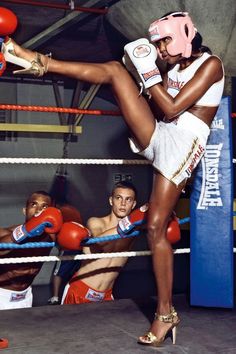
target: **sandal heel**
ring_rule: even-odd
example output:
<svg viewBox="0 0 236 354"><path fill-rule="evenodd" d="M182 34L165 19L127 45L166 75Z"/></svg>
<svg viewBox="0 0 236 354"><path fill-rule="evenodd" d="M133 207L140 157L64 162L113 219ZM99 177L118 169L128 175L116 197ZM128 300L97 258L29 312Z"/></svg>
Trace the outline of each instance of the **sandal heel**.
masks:
<svg viewBox="0 0 236 354"><path fill-rule="evenodd" d="M172 343L174 344L176 343L177 331L177 325L179 324L180 320L176 311L172 305L171 310L170 314L165 315L161 315L155 314L154 320L158 320L158 321L166 323L171 323L172 325L171 326L161 338L159 338L153 333L151 331L147 333L143 336L139 337L138 342L140 344L148 346L152 346L156 347L160 346L160 344L164 342L167 337L170 333L172 336Z"/></svg>

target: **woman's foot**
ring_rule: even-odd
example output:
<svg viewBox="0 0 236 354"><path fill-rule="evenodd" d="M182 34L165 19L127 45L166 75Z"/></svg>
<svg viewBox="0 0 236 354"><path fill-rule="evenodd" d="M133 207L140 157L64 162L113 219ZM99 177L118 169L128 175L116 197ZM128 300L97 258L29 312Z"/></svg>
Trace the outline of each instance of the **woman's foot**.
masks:
<svg viewBox="0 0 236 354"><path fill-rule="evenodd" d="M139 337L138 342L140 344L154 346L158 346L168 337L166 336L172 335L172 341L174 345L176 341L176 328L180 321L180 320L177 313L173 307L172 306L170 314L164 315L159 315L155 314L155 317L150 329L150 331L144 335Z"/></svg>
<svg viewBox="0 0 236 354"><path fill-rule="evenodd" d="M2 43L2 52L4 56L6 61L22 67L25 69L13 71L14 74L32 74L37 77L42 76L47 72L50 58L47 56L45 56L27 49L20 46L10 38L6 38L8 39Z"/></svg>

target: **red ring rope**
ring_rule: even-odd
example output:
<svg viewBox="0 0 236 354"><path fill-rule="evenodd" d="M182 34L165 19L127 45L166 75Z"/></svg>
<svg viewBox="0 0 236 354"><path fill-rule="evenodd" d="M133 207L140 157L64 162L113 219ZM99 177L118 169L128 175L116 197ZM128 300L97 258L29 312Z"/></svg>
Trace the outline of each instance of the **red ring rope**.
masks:
<svg viewBox="0 0 236 354"><path fill-rule="evenodd" d="M48 112L52 112L59 113L57 112L63 113L78 114L99 115L121 116L121 112L117 111L103 110L92 110L80 109L72 108L54 107L38 106L34 106L28 105L30 106L22 105L2 104L0 104L0 110L12 110L27 111Z"/></svg>
<svg viewBox="0 0 236 354"><path fill-rule="evenodd" d="M48 7L52 8L57 9L71 10L71 7L69 5L56 3L43 2L27 0L2 0L2 2L9 3L13 3L18 4L35 6ZM91 13L102 14L106 14L108 11L108 9L104 8L105 9L93 8L83 7L75 6L73 9L73 11L78 11Z"/></svg>
<svg viewBox="0 0 236 354"><path fill-rule="evenodd" d="M0 110L9 110L30 111L47 112L64 113L77 114L98 115L104 115L119 116L123 115L118 111L104 110L90 110L82 109L57 107L43 106L18 105L8 104L0 104ZM231 116L232 118L236 118L236 113L232 113Z"/></svg>

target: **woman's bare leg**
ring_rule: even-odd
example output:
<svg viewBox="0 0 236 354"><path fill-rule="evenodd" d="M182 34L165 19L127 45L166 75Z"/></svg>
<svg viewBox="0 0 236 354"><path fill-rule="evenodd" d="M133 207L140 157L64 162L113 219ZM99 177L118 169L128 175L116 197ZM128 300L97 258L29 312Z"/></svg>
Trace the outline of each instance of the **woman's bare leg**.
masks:
<svg viewBox="0 0 236 354"><path fill-rule="evenodd" d="M47 65L48 72L56 73L76 79L96 84L107 84L111 85L126 122L135 137L142 148L145 148L149 143L155 127L155 119L145 99L139 95L139 90L131 77L123 66L117 62L110 62L102 64L71 62L60 61L52 59L48 61L48 58L42 56L43 65ZM165 315L170 313L170 308L172 301L173 260L173 253L172 248L169 242L166 238L166 231L169 218L175 206L181 192L182 188L176 188L176 186L162 176L157 174L155 180L152 194L150 202L150 208L148 226L150 247L153 253L153 265L158 292L158 300L157 313ZM158 321L154 321L151 327L151 331L159 337L163 336L171 325ZM15 54L30 61L35 60L35 53L24 49L20 47L15 46Z"/></svg>
<svg viewBox="0 0 236 354"><path fill-rule="evenodd" d="M121 63L113 61L101 64L91 63L86 63L62 61L52 59L40 54L40 58L43 65L47 68L47 72L56 73L79 80L95 84L107 84L111 86L119 106L124 116L124 118L128 126L141 148L142 150L148 146L151 137L155 128L155 119L149 106L143 96L139 96L139 91L135 82ZM31 62L36 59L36 53L21 47L14 42L15 55Z"/></svg>
<svg viewBox="0 0 236 354"><path fill-rule="evenodd" d="M166 232L169 218L176 205L182 190L182 187L176 187L175 185L158 173L156 173L150 200L150 206L148 220L148 240L152 254L153 266L157 288L157 314L162 315L166 315L171 312L172 300L173 268L173 252L172 247L166 237ZM171 324L155 320L151 326L151 332L156 335L158 339L163 337L168 329L171 327Z"/></svg>

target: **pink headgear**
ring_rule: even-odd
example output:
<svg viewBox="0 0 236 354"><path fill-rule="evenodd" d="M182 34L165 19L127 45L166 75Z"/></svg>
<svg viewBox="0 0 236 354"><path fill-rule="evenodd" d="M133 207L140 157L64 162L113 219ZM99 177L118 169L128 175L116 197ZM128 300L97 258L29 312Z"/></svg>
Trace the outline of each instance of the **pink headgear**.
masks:
<svg viewBox="0 0 236 354"><path fill-rule="evenodd" d="M167 49L168 53L173 56L180 54L184 57L187 58L191 56L192 46L191 42L195 35L197 30L195 28L190 17L187 12L176 12L155 21L151 24L149 28L149 33L151 42L155 42L166 37L171 37L172 41L168 44ZM157 48L157 50L161 58L163 57Z"/></svg>

